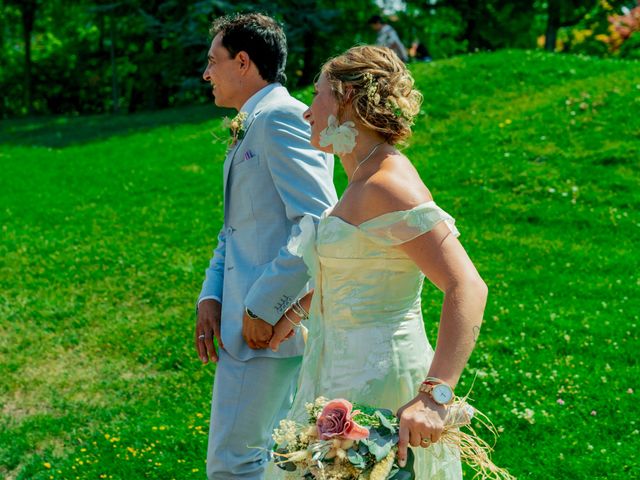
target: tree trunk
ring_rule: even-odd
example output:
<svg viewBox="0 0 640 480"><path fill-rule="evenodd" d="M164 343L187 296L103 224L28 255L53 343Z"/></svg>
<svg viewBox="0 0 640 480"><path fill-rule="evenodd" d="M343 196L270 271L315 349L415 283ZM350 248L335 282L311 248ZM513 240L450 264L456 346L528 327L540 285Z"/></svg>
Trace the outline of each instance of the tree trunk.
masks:
<svg viewBox="0 0 640 480"><path fill-rule="evenodd" d="M308 85L312 83L316 72L316 67L314 63L314 56L315 34L313 29L309 28L305 33L303 37L304 52L303 57L303 69L301 77L298 80L297 85Z"/></svg>
<svg viewBox="0 0 640 480"><path fill-rule="evenodd" d="M34 112L33 105L33 86L32 69L31 46L31 39L37 6L36 0L25 0L20 4L20 8L22 16L23 26L23 32L25 47L25 104L30 115Z"/></svg>
<svg viewBox="0 0 640 480"><path fill-rule="evenodd" d="M557 34L560 27L560 6L558 0L549 0L547 11L548 16L545 37L545 49L550 52L554 52L556 48Z"/></svg>
<svg viewBox="0 0 640 480"><path fill-rule="evenodd" d="M483 18L483 16L480 11L480 6L476 0L470 0L467 4L467 9L463 15L463 17L466 22L465 30L463 36L468 42L468 51L474 51L481 48L480 36L478 32L478 26L477 22Z"/></svg>
<svg viewBox="0 0 640 480"><path fill-rule="evenodd" d="M115 13L112 13L110 21L110 51L112 74L112 91L113 113L119 113L119 87L117 75L115 52L115 23L116 25Z"/></svg>

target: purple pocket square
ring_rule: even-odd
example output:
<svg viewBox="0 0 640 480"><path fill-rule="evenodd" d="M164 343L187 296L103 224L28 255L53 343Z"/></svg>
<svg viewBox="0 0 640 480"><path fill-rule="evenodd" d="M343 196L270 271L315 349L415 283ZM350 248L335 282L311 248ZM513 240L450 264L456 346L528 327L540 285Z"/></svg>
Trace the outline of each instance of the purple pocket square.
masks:
<svg viewBox="0 0 640 480"><path fill-rule="evenodd" d="M255 157L255 155L251 150L247 150L244 154L244 159L245 161L249 160L254 157Z"/></svg>

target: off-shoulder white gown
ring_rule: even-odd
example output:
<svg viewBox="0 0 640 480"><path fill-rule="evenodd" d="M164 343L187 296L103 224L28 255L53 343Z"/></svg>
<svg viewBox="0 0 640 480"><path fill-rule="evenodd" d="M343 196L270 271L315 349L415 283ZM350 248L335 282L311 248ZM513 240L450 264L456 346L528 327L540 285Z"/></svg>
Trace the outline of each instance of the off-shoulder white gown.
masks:
<svg viewBox="0 0 640 480"><path fill-rule="evenodd" d="M426 376L433 357L433 350L426 336L421 309L421 292L424 276L413 261L401 250L395 247L431 230L436 224L445 221L453 235L458 235L453 219L433 202L427 202L410 210L387 213L355 227L325 210L317 227L311 217L304 217L299 226L300 232L289 242L289 250L303 258L316 285L308 323L309 333L301 370L298 389L289 417L302 423L307 421L305 404L320 396L345 399L394 411L415 397L418 386ZM449 480L462 478L459 456L456 451L435 443L427 449L413 449L416 456L416 478L420 480ZM284 472L271 465L265 479L283 478Z"/></svg>

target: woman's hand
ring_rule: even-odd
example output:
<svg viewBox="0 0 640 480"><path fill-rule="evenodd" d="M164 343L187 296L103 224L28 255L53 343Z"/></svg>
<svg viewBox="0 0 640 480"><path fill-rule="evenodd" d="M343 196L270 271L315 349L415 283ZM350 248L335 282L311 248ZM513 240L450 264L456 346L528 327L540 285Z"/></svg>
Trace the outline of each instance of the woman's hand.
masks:
<svg viewBox="0 0 640 480"><path fill-rule="evenodd" d="M295 335L295 328L293 324L283 315L274 327L273 334L269 343L269 347L272 351L277 352L279 347L282 342L287 340ZM290 318L296 318L292 313L288 313Z"/></svg>
<svg viewBox="0 0 640 480"><path fill-rule="evenodd" d="M444 430L444 424L447 414L447 407L434 402L430 395L423 393L419 393L415 398L398 410L397 415L400 420L398 451L398 462L401 467L406 466L408 444L414 447L427 447L432 443L438 442Z"/></svg>

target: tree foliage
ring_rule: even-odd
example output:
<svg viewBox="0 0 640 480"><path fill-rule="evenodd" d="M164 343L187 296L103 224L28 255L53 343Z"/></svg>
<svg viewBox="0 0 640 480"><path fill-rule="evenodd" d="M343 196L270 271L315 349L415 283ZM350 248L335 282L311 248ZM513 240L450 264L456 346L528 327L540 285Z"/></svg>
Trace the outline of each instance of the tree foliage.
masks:
<svg viewBox="0 0 640 480"><path fill-rule="evenodd" d="M375 37L367 25L367 19L381 10L376 0L352 0L346 3L327 0L259 0L251 1L203 0L0 0L0 88L3 93L0 109L0 118L33 113L75 114L148 110L209 100L209 90L201 77L210 40L208 30L214 17L235 12L259 11L272 15L283 23L289 41L288 87L311 84L323 61L355 44L372 42ZM545 35L548 48L555 48L558 29L565 25L584 23L589 16L599 16L601 25L607 26L607 11L597 6L604 4L617 8L632 0L521 0L405 0L403 9L389 19L407 46L415 42L424 43L434 59L471 51L534 47L538 36Z"/></svg>

